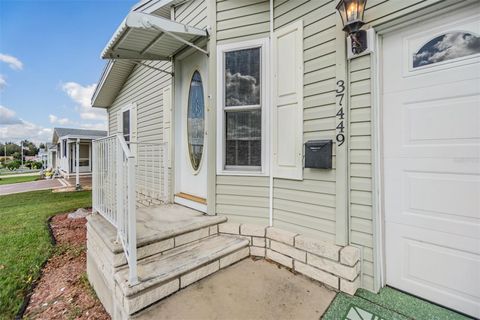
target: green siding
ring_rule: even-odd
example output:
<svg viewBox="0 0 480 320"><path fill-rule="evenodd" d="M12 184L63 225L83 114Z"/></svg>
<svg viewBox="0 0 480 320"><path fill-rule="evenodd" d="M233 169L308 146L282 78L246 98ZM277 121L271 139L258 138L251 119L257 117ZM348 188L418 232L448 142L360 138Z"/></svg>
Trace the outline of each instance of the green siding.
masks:
<svg viewBox="0 0 480 320"><path fill-rule="evenodd" d="M363 280L363 285L366 289L373 290L373 254L365 254L366 250L373 253L372 187L371 124L371 99L370 95L371 79L370 56L369 55L351 60L349 67L350 75L350 95L351 99L350 108L350 124L349 122L350 141L349 147L350 155L350 242L355 245L363 247L364 255L362 264ZM361 170L353 170L357 168Z"/></svg>
<svg viewBox="0 0 480 320"><path fill-rule="evenodd" d="M237 42L252 39L263 38L269 36L269 1L259 0L226 0L224 1L217 1L217 44L222 44L230 42Z"/></svg>
<svg viewBox="0 0 480 320"><path fill-rule="evenodd" d="M336 31L336 1L288 0L274 0L274 30L300 19L304 22L304 140L319 139L333 139L335 135L335 86L337 54L335 49ZM348 130L349 134L349 191L349 216L350 244L362 247L363 254L362 271L363 287L374 291L374 239L372 185L372 102L372 90L370 56L365 56L353 60L348 64L350 109ZM304 169L304 181L274 179L274 226L293 231L335 242L335 158L334 154L334 169L326 171ZM217 178L217 212L226 214L241 222L252 221L268 222L268 178L249 178L249 185L237 182L244 178L223 176ZM269 18L269 2L256 0L239 1L217 1L217 23L219 43L234 42L268 36ZM382 0L370 0L364 17L372 24L380 24L416 11L439 1L435 0L410 0L404 1ZM242 221L244 213L247 218Z"/></svg>
<svg viewBox="0 0 480 320"><path fill-rule="evenodd" d="M228 217L229 221L267 225L269 221L269 177L221 176L217 176L216 187L216 213L224 215ZM257 0L227 0L225 1L217 1L217 44L223 44L233 42L238 42L253 39L264 38L269 36L269 1Z"/></svg>
<svg viewBox="0 0 480 320"><path fill-rule="evenodd" d="M274 1L274 26L275 30L301 19L304 25L304 112L304 141L315 139L332 139L335 128L335 36L334 1ZM274 179L273 221L274 226L322 239L335 243L335 170L318 170L304 169L304 181L280 179ZM335 152L333 161L335 166Z"/></svg>

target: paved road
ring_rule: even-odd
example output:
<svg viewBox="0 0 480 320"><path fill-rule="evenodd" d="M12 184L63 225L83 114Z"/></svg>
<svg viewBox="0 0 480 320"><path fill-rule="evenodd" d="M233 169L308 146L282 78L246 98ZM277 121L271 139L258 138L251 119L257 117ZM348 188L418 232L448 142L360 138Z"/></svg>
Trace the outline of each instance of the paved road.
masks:
<svg viewBox="0 0 480 320"><path fill-rule="evenodd" d="M25 192L39 190L53 189L62 188L66 186L64 182L59 181L64 179L55 179L53 180L41 180L29 182L17 183L4 185L0 185L0 195L4 195L9 194Z"/></svg>
<svg viewBox="0 0 480 320"><path fill-rule="evenodd" d="M3 178L17 177L24 176L33 176L38 175L40 174L39 170L38 172L23 173L13 174L1 174L0 177Z"/></svg>
<svg viewBox="0 0 480 320"><path fill-rule="evenodd" d="M18 193L40 190L53 189L67 188L67 190L75 187L75 177L68 179L58 179L50 180L41 180L30 182L19 183L3 185L0 185L0 195L4 195ZM80 183L84 189L91 189L92 181L91 177L80 177Z"/></svg>

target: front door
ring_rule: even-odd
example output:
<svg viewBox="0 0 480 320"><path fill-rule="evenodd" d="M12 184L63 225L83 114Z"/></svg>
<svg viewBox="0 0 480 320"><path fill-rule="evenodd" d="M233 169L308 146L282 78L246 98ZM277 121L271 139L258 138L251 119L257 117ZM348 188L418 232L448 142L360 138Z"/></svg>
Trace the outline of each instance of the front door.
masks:
<svg viewBox="0 0 480 320"><path fill-rule="evenodd" d="M175 65L175 163L175 202L205 212L207 208L207 173L206 124L206 111L205 104L206 100L207 70L207 57L202 53L195 53L182 60L176 60Z"/></svg>
<svg viewBox="0 0 480 320"><path fill-rule="evenodd" d="M383 37L383 145L386 275L387 284L475 317L480 317L480 5L472 8L418 24Z"/></svg>

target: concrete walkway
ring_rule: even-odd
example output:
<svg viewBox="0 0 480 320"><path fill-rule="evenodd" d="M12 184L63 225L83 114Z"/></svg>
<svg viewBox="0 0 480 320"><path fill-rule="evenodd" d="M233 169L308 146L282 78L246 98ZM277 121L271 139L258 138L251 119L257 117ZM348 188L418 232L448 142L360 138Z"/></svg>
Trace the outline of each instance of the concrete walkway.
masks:
<svg viewBox="0 0 480 320"><path fill-rule="evenodd" d="M208 319L227 319L231 320L240 319L297 319L320 319L337 293L319 284L300 275L296 275L285 269L264 260L255 260L247 259L202 280L158 303L139 314L135 319L193 319L197 320Z"/></svg>
<svg viewBox="0 0 480 320"><path fill-rule="evenodd" d="M75 191L75 177L70 177L70 179L58 178L51 180L41 180L29 182L17 183L12 184L0 185L0 195L4 195L18 193L41 190L54 189L64 189L62 191ZM92 186L92 180L91 176L81 176L80 179L80 183L85 190L90 190Z"/></svg>
<svg viewBox="0 0 480 320"><path fill-rule="evenodd" d="M58 178L53 180L41 180L29 182L17 183L12 184L0 185L0 195L4 195L18 193L33 191L39 190L54 189L62 188L66 186L64 182L63 184Z"/></svg>
<svg viewBox="0 0 480 320"><path fill-rule="evenodd" d="M0 178L20 177L25 176L35 176L40 174L40 171L36 171L38 172L21 173L15 174L4 174L0 175Z"/></svg>

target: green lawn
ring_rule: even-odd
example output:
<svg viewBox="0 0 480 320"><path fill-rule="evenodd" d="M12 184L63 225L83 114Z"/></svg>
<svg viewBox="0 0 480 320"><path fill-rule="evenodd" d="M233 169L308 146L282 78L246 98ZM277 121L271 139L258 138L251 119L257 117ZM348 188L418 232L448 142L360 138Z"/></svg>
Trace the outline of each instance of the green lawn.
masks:
<svg viewBox="0 0 480 320"><path fill-rule="evenodd" d="M40 268L53 251L47 227L47 219L55 214L67 212L80 207L91 207L91 191L60 193L53 193L49 190L45 190L4 196L0 196L0 319L12 319L19 309L30 284L39 276Z"/></svg>
<svg viewBox="0 0 480 320"><path fill-rule="evenodd" d="M7 177L1 177L0 175L0 185L11 184L17 183L34 181L39 179L39 176L37 175L33 176L27 176Z"/></svg>

